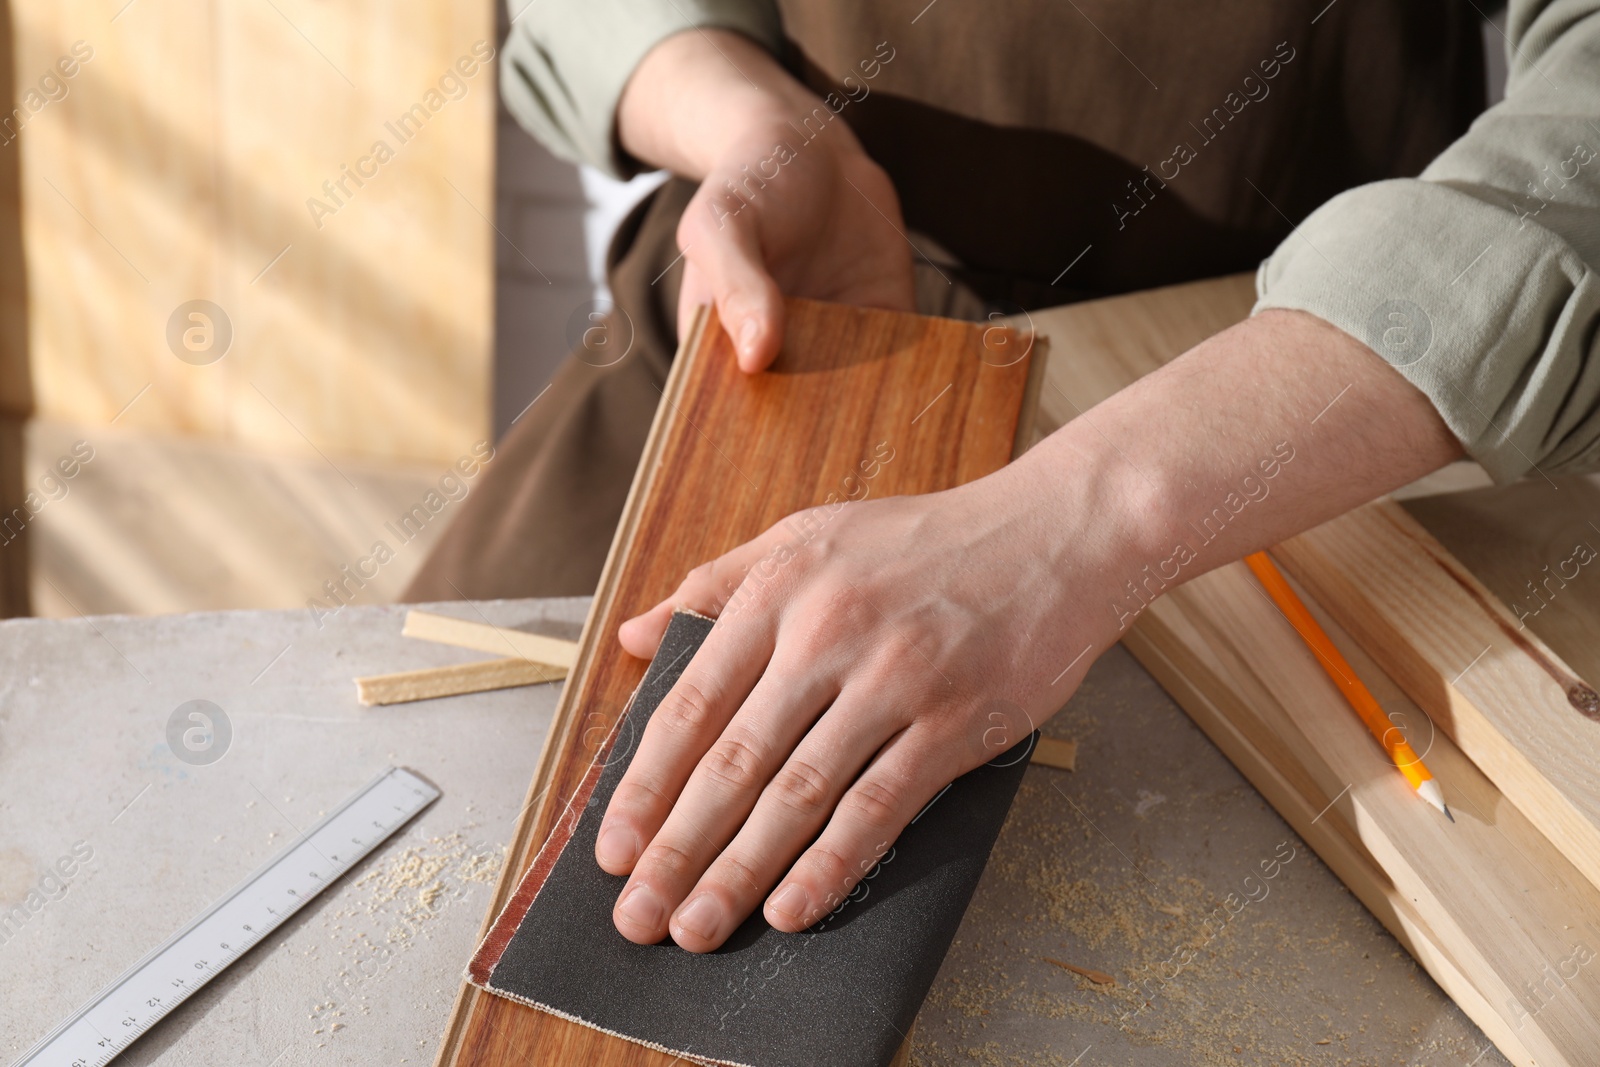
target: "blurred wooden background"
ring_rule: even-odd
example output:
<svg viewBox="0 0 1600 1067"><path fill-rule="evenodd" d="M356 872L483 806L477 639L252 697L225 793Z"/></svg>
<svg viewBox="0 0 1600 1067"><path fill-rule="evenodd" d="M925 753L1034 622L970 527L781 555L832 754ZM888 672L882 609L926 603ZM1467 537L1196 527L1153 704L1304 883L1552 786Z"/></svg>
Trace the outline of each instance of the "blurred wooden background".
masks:
<svg viewBox="0 0 1600 1067"><path fill-rule="evenodd" d="M556 160L521 132L498 101L497 54L508 28L504 6L494 0L327 3L314 0L0 0L0 164L0 614L150 613L215 608L305 606L344 565L355 562L463 456L495 439L542 389L567 349L566 321L604 291L603 250L616 221L658 178L619 183ZM447 507L358 593L362 603L395 597L452 515ZM168 338L174 330L210 326L213 349L192 352ZM215 322L187 317L196 299L220 308ZM214 357L225 322L232 336L225 354Z"/></svg>

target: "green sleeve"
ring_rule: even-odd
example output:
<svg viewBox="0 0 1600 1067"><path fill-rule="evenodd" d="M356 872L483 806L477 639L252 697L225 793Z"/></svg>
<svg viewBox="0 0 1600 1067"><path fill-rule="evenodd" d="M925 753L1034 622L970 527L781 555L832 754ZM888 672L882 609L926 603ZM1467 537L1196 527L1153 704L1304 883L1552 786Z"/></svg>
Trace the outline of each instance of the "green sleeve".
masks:
<svg viewBox="0 0 1600 1067"><path fill-rule="evenodd" d="M774 0L507 0L512 25L501 56L501 87L507 107L525 129L556 154L572 162L592 164L615 177L627 178L644 168L620 149L615 132L615 112L621 94L636 65L656 43L676 33L711 26L741 32L776 53L782 42L781 24Z"/></svg>
<svg viewBox="0 0 1600 1067"><path fill-rule="evenodd" d="M1573 472L1600 467L1600 161L1600 0L1510 0L1508 41L1510 73L1505 100L1485 113L1417 178L1385 181L1349 190L1317 209L1259 269L1256 311L1281 307L1311 312L1367 343L1427 395L1468 453L1503 483L1537 470Z"/></svg>

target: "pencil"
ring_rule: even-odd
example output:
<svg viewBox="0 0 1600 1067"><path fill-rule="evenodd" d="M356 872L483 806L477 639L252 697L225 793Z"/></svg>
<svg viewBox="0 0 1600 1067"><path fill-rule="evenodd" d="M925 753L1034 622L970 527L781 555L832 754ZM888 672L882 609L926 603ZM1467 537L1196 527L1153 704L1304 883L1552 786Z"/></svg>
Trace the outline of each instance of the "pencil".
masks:
<svg viewBox="0 0 1600 1067"><path fill-rule="evenodd" d="M1420 797L1442 812L1451 822L1455 821L1444 799L1441 787L1404 737L1403 733L1390 719L1264 551L1245 556L1245 561L1272 599L1315 655L1324 670Z"/></svg>

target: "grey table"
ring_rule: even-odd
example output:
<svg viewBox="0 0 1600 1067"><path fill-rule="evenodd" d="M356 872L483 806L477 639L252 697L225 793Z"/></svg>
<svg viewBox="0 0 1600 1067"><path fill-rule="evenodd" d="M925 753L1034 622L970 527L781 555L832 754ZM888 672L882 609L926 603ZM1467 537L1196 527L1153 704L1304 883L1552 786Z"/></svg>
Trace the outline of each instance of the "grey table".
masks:
<svg viewBox="0 0 1600 1067"><path fill-rule="evenodd" d="M412 766L439 784L445 794L435 806L124 1054L120 1062L251 1065L431 1063L559 692L549 685L378 709L356 704L352 677L482 657L400 637L403 608L348 608L319 626L306 611L0 623L0 1061L8 1063L65 1015L388 764ZM1501 1064L1501 1057L1120 648L1098 663L1082 690L1046 730L1080 741L1078 772L1031 768L965 923L917 1023L915 1062L923 1064ZM178 758L166 740L173 711L189 699L210 699L227 713L233 734L221 759L204 765ZM586 599L442 604L438 610L564 636L577 636ZM1265 896L1232 917L1216 908L1266 856L1288 856ZM1116 984L1092 982L1051 960L1111 975ZM75 857L69 879L47 873L61 856Z"/></svg>

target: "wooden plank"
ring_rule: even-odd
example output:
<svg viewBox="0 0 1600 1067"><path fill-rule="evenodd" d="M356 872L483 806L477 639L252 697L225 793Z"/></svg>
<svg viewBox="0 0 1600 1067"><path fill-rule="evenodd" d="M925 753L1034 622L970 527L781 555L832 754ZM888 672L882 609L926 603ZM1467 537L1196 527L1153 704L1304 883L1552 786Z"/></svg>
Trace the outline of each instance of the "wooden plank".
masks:
<svg viewBox="0 0 1600 1067"><path fill-rule="evenodd" d="M1600 760L1600 696L1570 668L1396 502L1380 500L1286 542L1276 553L1290 572L1359 640L1440 728L1496 783L1502 793L1560 847L1594 885L1600 885L1600 782L1594 771Z"/></svg>
<svg viewBox="0 0 1600 1067"><path fill-rule="evenodd" d="M404 636L480 651L498 653L556 667L570 669L576 662L577 642L520 631L428 612L413 610L407 613L402 632Z"/></svg>
<svg viewBox="0 0 1600 1067"><path fill-rule="evenodd" d="M1290 629L1274 612L1241 564L1233 564L1171 591L1146 609L1125 643L1514 1063L1586 1063L1599 1037L1594 979L1566 982L1560 996L1574 998L1561 1008L1534 999L1546 965L1570 958L1575 938L1592 950L1600 924L1600 895L1569 860L1445 736L1436 738L1426 757L1452 797L1461 796L1460 825L1451 828L1413 798ZM1049 368L1044 413L1068 419L1243 315L1250 305L1246 280L1226 279L1035 314L1032 321L1075 358ZM1427 719L1363 651L1373 646L1324 617L1324 623L1389 710L1422 728Z"/></svg>
<svg viewBox="0 0 1600 1067"><path fill-rule="evenodd" d="M789 302L784 350L770 372L749 378L737 370L730 342L712 315L702 312L688 333L674 364L582 636L579 651L534 777L489 918L499 915L647 666L624 653L614 638L619 623L671 594L687 570L740 544L798 509L844 498L939 491L1003 467L1027 436L1021 408L1045 361L1042 343L1018 363L1002 368L984 361L983 325L794 300ZM463 985L437 1058L448 1066L583 1062L613 1067L668 1067L679 1060Z"/></svg>
<svg viewBox="0 0 1600 1067"><path fill-rule="evenodd" d="M50 76L56 97L29 117L16 143L1 150L21 159L33 384L40 413L66 421L182 433L298 455L356 455L450 463L488 435L492 309L492 168L495 86L493 10L489 0L326 4L302 0L245 5L219 0L107 6L97 0L19 0L11 5L16 41L15 86L26 92ZM181 305L199 298L220 305L233 329L231 348L219 361L192 366L169 347L168 324ZM394 131L419 103L422 118ZM71 76L57 74L61 58L70 59Z"/></svg>
<svg viewBox="0 0 1600 1067"><path fill-rule="evenodd" d="M1600 564L1600 476L1531 478L1518 483L1406 500L1405 509L1481 581L1516 617L1591 686L1600 686Z"/></svg>
<svg viewBox="0 0 1600 1067"><path fill-rule="evenodd" d="M520 658L500 659L355 678L358 700L364 706L389 705L562 680L567 674L565 669Z"/></svg>
<svg viewBox="0 0 1600 1067"><path fill-rule="evenodd" d="M1242 722L1246 729L1266 730L1285 744L1316 784L1315 794L1339 813L1398 893L1413 902L1429 928L1493 1010L1503 1029L1516 1031L1531 1056L1542 1064L1584 1064L1600 1041L1600 981L1563 981L1559 994L1529 1002L1522 985L1540 980L1543 966L1572 957L1576 944L1600 945L1600 894L1444 735L1433 736L1426 717L1343 629L1309 600L1308 606L1396 722L1406 728L1451 799L1457 822L1450 823L1420 804L1283 620L1240 568L1231 566L1187 584L1178 600L1200 605L1208 643L1228 649L1231 688L1241 689L1240 677L1249 673L1269 699L1253 698L1254 722Z"/></svg>

